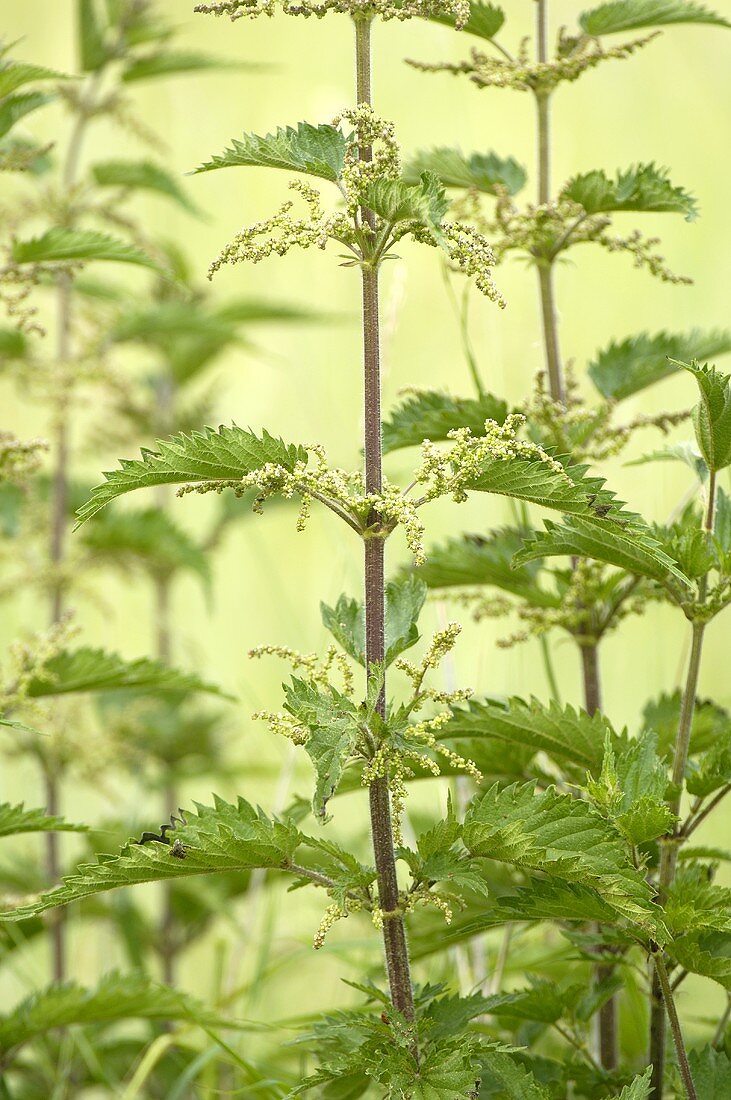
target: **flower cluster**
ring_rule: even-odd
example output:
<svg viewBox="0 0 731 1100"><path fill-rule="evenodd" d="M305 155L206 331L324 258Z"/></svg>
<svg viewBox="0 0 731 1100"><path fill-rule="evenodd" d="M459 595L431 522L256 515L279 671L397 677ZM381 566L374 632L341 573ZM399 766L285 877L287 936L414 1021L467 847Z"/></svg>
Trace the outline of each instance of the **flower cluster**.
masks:
<svg viewBox="0 0 731 1100"><path fill-rule="evenodd" d="M349 215L356 219L368 184L383 179L398 179L401 173L401 157L393 123L378 116L370 105L365 103L343 112L332 120L332 125L338 127L343 120L353 126L354 139L347 146L341 180ZM368 159L361 155L366 148L369 152Z"/></svg>
<svg viewBox="0 0 731 1100"><path fill-rule="evenodd" d="M39 469L42 459L42 453L48 450L48 445L46 441L39 439L27 441L21 441L11 433L0 431L0 484L9 482L16 485L21 484Z"/></svg>
<svg viewBox="0 0 731 1100"><path fill-rule="evenodd" d="M444 245L454 270L474 279L475 284L481 293L501 308L505 308L506 302L493 280L491 272L497 261L495 253L487 238L474 226L458 220L458 222L442 222L440 228L444 241ZM436 242L431 234L426 230L409 228L409 232L422 243L434 246Z"/></svg>
<svg viewBox="0 0 731 1100"><path fill-rule="evenodd" d="M306 205L308 213L302 217L293 216L294 201L290 200L284 203L274 215L242 229L208 267L209 281L224 265L242 262L257 263L272 255L284 256L294 247L305 249L315 246L324 249L329 239L333 238L348 246L352 246L356 239L355 230L351 220L341 213L326 214L322 206L320 193L305 181L296 180L289 183L290 189L298 193Z"/></svg>
<svg viewBox="0 0 731 1100"><path fill-rule="evenodd" d="M342 683L342 691L349 696L353 694L354 683L352 670L346 658L334 645L330 645L322 658L313 652L305 654L289 647L274 645L261 645L249 650L249 658L259 658L265 656L276 656L289 663L293 671L302 671L309 682L326 691L333 689L332 675L335 670L339 673ZM267 722L271 732L283 736L297 745L307 744L310 734L309 729L286 712L257 711L252 715L253 719Z"/></svg>
<svg viewBox="0 0 731 1100"><path fill-rule="evenodd" d="M228 16L232 22L242 18L255 18L261 15L273 16L279 7L285 15L322 18L329 12L347 14L355 18L368 19L379 17L385 21L392 20L404 21L413 18L427 18L433 15L453 16L457 28L462 28L470 16L470 6L468 0L300 0L294 3L289 0L217 0L215 2L196 5L194 12L219 16Z"/></svg>
<svg viewBox="0 0 731 1100"><path fill-rule="evenodd" d="M553 457L539 444L519 438L518 433L525 422L524 415L515 413L509 415L502 425L491 419L485 420L485 435L474 437L468 428L454 429L447 434L453 445L446 452L426 439L421 447L421 463L415 475L416 482L427 486L425 494L415 503L417 507L439 497L450 495L457 504L467 500L467 491L482 475L485 463L495 461L506 462L515 459L525 459L540 462L571 485L571 479L561 463Z"/></svg>
<svg viewBox="0 0 731 1100"><path fill-rule="evenodd" d="M501 51L501 56L492 56L476 48L472 49L468 60L456 63L443 62L429 63L409 59L407 63L417 70L427 72L447 72L457 75L466 75L479 87L510 88L521 91L530 91L542 96L549 95L561 82L572 82L606 60L624 60L656 38L656 33L627 43L606 49L598 40L583 36L577 39L565 50L560 49L554 60L542 62L532 61L529 54L529 40L524 38L515 58Z"/></svg>
<svg viewBox="0 0 731 1100"><path fill-rule="evenodd" d="M547 389L545 370L537 371L532 397L525 403L522 411L533 428L560 453L571 453L573 460L579 462L587 459L598 461L620 454L637 430L650 427L655 428L666 434L675 426L688 418L689 412L685 410L674 412L663 411L655 415L638 415L625 424L613 424L616 402L604 399L590 407L580 395L577 379L571 363L567 363L564 368L565 390L564 401L553 401Z"/></svg>

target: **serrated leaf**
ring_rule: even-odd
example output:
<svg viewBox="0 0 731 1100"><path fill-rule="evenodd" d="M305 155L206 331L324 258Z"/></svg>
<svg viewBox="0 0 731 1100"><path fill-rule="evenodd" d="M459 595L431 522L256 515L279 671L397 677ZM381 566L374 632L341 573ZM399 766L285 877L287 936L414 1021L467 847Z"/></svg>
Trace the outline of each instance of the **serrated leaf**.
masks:
<svg viewBox="0 0 731 1100"><path fill-rule="evenodd" d="M153 982L144 975L110 973L93 989L86 989L74 983L56 985L32 994L12 1011L0 1018L0 1052L5 1055L37 1037L58 1028L81 1024L103 1024L131 1018L154 1020L173 1020L198 1021L204 1026L227 1024L219 1015L206 1011L200 1003L188 995Z"/></svg>
<svg viewBox="0 0 731 1100"><path fill-rule="evenodd" d="M359 734L358 713L352 701L332 688L328 691L320 691L312 684L294 677L290 684L285 686L285 708L292 717L310 732L304 746L314 765L317 779L313 801L313 812L321 819L325 819L327 803L336 791L343 773L354 748Z"/></svg>
<svg viewBox="0 0 731 1100"><path fill-rule="evenodd" d="M731 22L693 0L611 0L581 15L579 21L582 28L588 35L597 36L642 28L682 23L714 24L731 28Z"/></svg>
<svg viewBox="0 0 731 1100"><path fill-rule="evenodd" d="M690 363L677 361L676 365L686 370L695 377L700 393L700 401L693 411L693 419L699 448L710 470L717 471L731 464L731 377L717 370L715 366L702 366L695 360Z"/></svg>
<svg viewBox="0 0 731 1100"><path fill-rule="evenodd" d="M387 453L404 447L419 446L427 439L433 442L446 440L451 430L466 427L476 436L483 435L485 420L490 419L502 424L508 414L508 407L505 402L489 394L473 399L455 398L448 394L435 391L422 391L408 397L391 411L389 418L383 424L383 452Z"/></svg>
<svg viewBox="0 0 731 1100"><path fill-rule="evenodd" d="M673 937L680 937L687 933L697 933L705 931L731 933L731 889L718 885L710 880L708 867L701 864L681 865L672 884L668 889L666 899L663 906L665 922Z"/></svg>
<svg viewBox="0 0 731 1100"><path fill-rule="evenodd" d="M549 1094L525 1065L509 1055L501 1052L490 1052L484 1059L482 1082L483 1090L492 1089L486 1093L490 1097L499 1097L505 1100L549 1100Z"/></svg>
<svg viewBox="0 0 731 1100"><path fill-rule="evenodd" d="M38 92L30 92L7 97L0 102L0 138L4 137L21 118L53 101L55 97L51 94Z"/></svg>
<svg viewBox="0 0 731 1100"><path fill-rule="evenodd" d="M189 198L175 176L159 165L149 161L136 161L113 160L94 164L92 173L97 184L102 187L119 187L124 189L150 191L166 196L191 213L200 215L200 210Z"/></svg>
<svg viewBox="0 0 731 1100"><path fill-rule="evenodd" d="M718 741L706 752L700 755L697 761L690 760L686 773L686 787L689 793L697 797L705 798L731 782L731 723L720 735Z"/></svg>
<svg viewBox="0 0 731 1100"><path fill-rule="evenodd" d="M71 693L108 691L145 690L170 693L204 692L219 695L224 694L221 689L204 681L194 673L181 672L159 661L147 658L130 661L125 660L117 654L86 646L73 651L65 650L48 659L30 681L27 690L28 698L41 698Z"/></svg>
<svg viewBox="0 0 731 1100"><path fill-rule="evenodd" d="M633 845L643 844L669 833L675 824L676 818L665 801L668 784L668 767L658 756L658 736L653 732L644 732L617 754L614 767L620 794L612 806L610 816L616 825Z"/></svg>
<svg viewBox="0 0 731 1100"><path fill-rule="evenodd" d="M695 932L674 938L666 947L668 954L682 967L690 972L711 979L731 993L731 934L724 932Z"/></svg>
<svg viewBox="0 0 731 1100"><path fill-rule="evenodd" d="M341 178L347 144L347 140L340 130L330 125L323 124L315 126L301 121L296 128L286 127L266 135L246 134L240 139L233 139L231 148L195 169L196 173L234 166L253 166L274 167L298 173L303 173L335 182Z"/></svg>
<svg viewBox="0 0 731 1100"><path fill-rule="evenodd" d="M664 446L625 464L629 466L636 466L648 464L657 461L676 461L681 462L694 472L695 478L704 483L708 477L708 469L705 462L694 443L686 442Z"/></svg>
<svg viewBox="0 0 731 1100"><path fill-rule="evenodd" d="M519 698L512 698L505 705L491 700L470 702L467 708L453 708L453 718L441 735L447 740L488 738L531 749L535 753L544 752L561 766L574 765L584 772L601 767L606 737L618 742L617 736L605 716L598 712L591 716L568 705L563 707L552 700L547 706L532 698L528 704Z"/></svg>
<svg viewBox="0 0 731 1100"><path fill-rule="evenodd" d="M698 1100L722 1100L731 1095L731 1059L725 1050L715 1048L709 1045L700 1050L692 1049L688 1054L691 1073L697 1094Z"/></svg>
<svg viewBox="0 0 731 1100"><path fill-rule="evenodd" d="M418 619L426 597L426 587L420 578L411 575L406 578L387 582L385 596L386 618L385 630L386 666L390 665L401 653L416 644L419 639ZM361 665L365 665L365 615L363 602L341 595L333 608L321 602L321 612L323 623L347 654Z"/></svg>
<svg viewBox="0 0 731 1100"><path fill-rule="evenodd" d="M624 171L619 171L613 180L603 170L596 170L574 177L563 189L562 196L579 204L591 215L607 212L623 211L672 212L682 213L688 222L694 220L698 214L696 200L680 187L676 187L669 181L666 169L658 167L653 163L635 165Z"/></svg>
<svg viewBox="0 0 731 1100"><path fill-rule="evenodd" d="M132 245L103 233L92 230L70 229L54 227L39 237L26 240L16 240L12 243L11 254L13 261L18 264L32 263L105 261L127 263L159 270L159 266L147 255Z"/></svg>
<svg viewBox="0 0 731 1100"><path fill-rule="evenodd" d="M117 497L135 489L171 484L214 484L240 481L243 476L271 462L291 470L297 461L307 461L307 452L301 447L289 445L265 432L260 436L232 425L174 436L167 441L157 441L157 451L143 449L141 460L121 460L121 469L105 473L106 482L93 489L90 499L78 512L78 527Z"/></svg>
<svg viewBox="0 0 731 1100"><path fill-rule="evenodd" d="M515 554L524 547L525 532L512 528L498 528L486 536L468 534L453 538L444 544L429 548L426 563L418 568L418 574L430 589L461 586L491 585L524 599L532 605L542 607L558 607L561 601L558 595L541 587L537 580L542 568L540 563L531 562L519 567L515 566Z"/></svg>
<svg viewBox="0 0 731 1100"><path fill-rule="evenodd" d="M412 222L430 231L436 241L442 241L441 224L448 208L448 202L443 186L435 174L431 172L423 172L417 183L411 184L402 179L378 178L368 183L363 194L363 203L391 227L403 222Z"/></svg>
<svg viewBox="0 0 731 1100"><path fill-rule="evenodd" d="M608 399L622 400L678 372L680 368L669 360L705 360L731 351L731 331L693 329L686 333L661 332L653 335L645 332L627 338L620 342L612 342L595 356L588 368L589 375L600 393Z"/></svg>
<svg viewBox="0 0 731 1100"><path fill-rule="evenodd" d="M534 533L526 538L525 547L514 556L515 565L520 566L530 561L555 556L581 557L603 562L623 569L630 573L667 583L671 578L689 587L690 582L676 562L662 550L660 544L652 535L649 528L642 529L636 524L626 528L615 521L598 518L588 521L581 517L573 516L560 523L544 519L545 531Z"/></svg>
<svg viewBox="0 0 731 1100"><path fill-rule="evenodd" d="M124 83L133 83L149 79L209 71L218 72L222 70L254 70L261 67L255 64L217 57L193 51L164 50L144 57L133 58L124 67L121 78Z"/></svg>
<svg viewBox="0 0 731 1100"><path fill-rule="evenodd" d="M495 5L474 0L470 0L470 14L466 24L459 29L462 31L489 40L497 34L505 22L505 16L503 11ZM447 26L455 27L455 15L437 12L429 15L430 21L437 22Z"/></svg>
<svg viewBox="0 0 731 1100"><path fill-rule="evenodd" d="M0 62L0 100L5 98L20 87L38 80L57 80L76 79L72 76L43 66L6 59Z"/></svg>
<svg viewBox="0 0 731 1100"><path fill-rule="evenodd" d="M135 511L109 510L93 524L84 528L81 538L84 545L98 558L125 568L136 567L141 568L157 579L167 579L181 571L190 571L198 575L206 588L210 587L211 577L210 564L206 554L199 544L170 518L168 514L156 508Z"/></svg>
<svg viewBox="0 0 731 1100"><path fill-rule="evenodd" d="M671 694L661 694L658 698L647 703L643 711L642 720L643 727L654 731L658 734L660 751L666 755L673 749L680 719L681 705L681 692L677 691ZM712 748L720 738L726 735L731 720L727 711L709 700L696 699L694 709L690 745L690 754L694 755Z"/></svg>
<svg viewBox="0 0 731 1100"><path fill-rule="evenodd" d="M144 843L128 842L116 856L99 856L99 862L81 865L76 873L66 877L60 885L0 915L0 920L15 921L100 893L131 885L223 871L246 871L255 868L285 867L303 838L293 825L268 818L240 797L236 806L214 796L214 807L196 805L196 813L187 813L187 824L178 823L172 835L183 847L176 856L171 842L148 841Z"/></svg>
<svg viewBox="0 0 731 1100"><path fill-rule="evenodd" d="M59 831L86 831L87 826L66 822L63 818L53 815L48 815L44 809L38 809L26 810L23 803L15 805L8 803L0 803L0 837L32 832Z"/></svg>
<svg viewBox="0 0 731 1100"><path fill-rule="evenodd" d="M466 486L468 490L493 493L527 501L543 507L581 516L595 521L597 514L605 521L606 516L629 522L637 517L623 512L620 502L616 501L613 493L605 489L603 480L586 476L588 465L566 466L561 472L538 458L511 457L507 458L490 457L483 460L479 471Z"/></svg>
<svg viewBox="0 0 731 1100"><path fill-rule="evenodd" d="M410 182L416 182L424 171L433 172L445 187L473 189L495 196L499 189L505 189L509 195L514 196L524 187L527 177L526 169L512 157L502 158L493 152L464 154L457 148L439 147L429 150L422 150L416 153L404 170L404 178Z"/></svg>
<svg viewBox="0 0 731 1100"><path fill-rule="evenodd" d="M553 787L537 795L532 783L521 787L516 785L500 790L497 785L471 805L465 819L463 836L466 847L474 855L505 862L592 887L619 913L646 930L658 928L658 916L648 884L632 864L626 844L614 827L586 802L558 793Z"/></svg>
<svg viewBox="0 0 731 1100"><path fill-rule="evenodd" d="M653 1091L651 1083L652 1067L648 1067L642 1075L636 1077L630 1084L625 1086L617 1097L617 1100L649 1100Z"/></svg>

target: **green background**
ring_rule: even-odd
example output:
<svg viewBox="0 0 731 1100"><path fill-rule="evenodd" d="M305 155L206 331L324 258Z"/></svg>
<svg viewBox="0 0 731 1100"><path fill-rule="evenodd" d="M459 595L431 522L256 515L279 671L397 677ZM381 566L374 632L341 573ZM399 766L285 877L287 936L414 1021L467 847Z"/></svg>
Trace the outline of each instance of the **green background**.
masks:
<svg viewBox="0 0 731 1100"><path fill-rule="evenodd" d="M698 196L702 217L692 225L673 215L617 215L617 230L657 232L670 267L694 278L690 288L660 283L632 267L629 258L577 248L557 276L562 349L582 374L595 349L639 331L729 326L731 35L712 27L672 27L633 60L608 62L555 95L554 188L577 171L618 168L649 159L671 168L673 180ZM192 581L183 580L175 591L176 660L222 683L240 698L230 720L234 755L244 766L240 777L222 777L218 788L271 806L295 788L307 794L309 770L248 718L258 707L278 708L279 663L247 661L249 647L267 641L313 651L325 642L317 604L358 589L361 567L358 543L333 517L316 512L305 534L294 533L294 513L278 509L234 527L217 559L213 607L209 608ZM341 269L332 248L222 271L214 290L312 306L330 315L323 325L256 328L253 347L232 350L215 366L218 420L271 430L289 440L325 443L332 462L358 464L361 414L358 270ZM184 29L184 45L256 64L255 69L153 81L134 94L143 118L165 138L165 165L182 175L245 130L259 133L301 120L327 121L353 101L353 34L347 18L229 20L193 15L190 0L164 0L159 7ZM478 41L420 21L377 25L374 34L376 108L396 123L404 151L444 144L514 156L534 172L533 98L503 89L478 90L463 77L418 74L403 59L460 60ZM387 265L383 281L384 406L387 410L404 386L439 387L469 395L470 382L436 252L405 244L400 261ZM319 918L321 899L298 892L287 905L253 895L245 902L233 956L242 980L253 974L260 929L276 930L278 958L293 952L301 962L295 978L276 976L261 989L268 1017L312 1006L313 994L326 1005L341 997L338 974L357 975L337 957L369 931L354 919L335 929L321 958L313 958L307 945ZM262 170L229 170L186 180L190 195L208 214L199 221L152 197L137 204L147 226L185 248L199 274L241 226L267 216L287 195L287 177ZM626 622L603 646L604 708L616 726L635 723L645 700L680 685L689 634L678 612L651 606L643 619ZM503 311L473 295L472 337L488 389L515 402L525 395L542 360L536 280L522 264L507 262L495 275L509 306ZM453 661L457 681L482 693L548 695L536 642L507 650L493 646L515 623L466 624ZM109 581L94 599L80 602L78 616L88 639L135 657L152 649L152 609L146 585ZM2 32L6 39L24 38L15 55L66 70L75 66L72 0L1 0ZM629 452L603 469L611 486L649 519L665 518L691 483L687 470L668 463L629 469L622 463L660 444L656 432L638 435ZM110 774L93 795L86 788L66 791L64 808L70 817L97 820L113 810L130 818L159 815L159 797ZM484 530L507 516L501 502L479 500L460 507L439 503L428 516L430 540L455 529ZM711 625L700 692L731 704L728 617ZM3 380L0 387L3 426L24 437L48 430L38 404ZM624 404L624 415L687 407L694 401L692 381L683 375L653 388ZM122 961L121 948L77 925L72 935L79 977ZM74 427L78 471L93 479L118 456L91 455L85 445L91 420L98 429L104 412L89 403ZM101 124L89 136L85 158L148 155L140 143ZM21 595L7 606L2 641L44 625L45 610L34 597ZM3 795L38 805L42 798L34 768L13 762L6 772ZM187 957L182 981L205 997L212 968L210 942ZM579 670L574 648L562 643L555 654L563 698L579 702ZM40 951L24 955L6 989L12 995L44 980L47 963ZM513 45L531 31L532 2L508 0L505 40ZM37 115L32 129L43 138L65 140L69 119L56 107ZM339 804L334 828L357 832L364 796L356 794ZM193 529L211 504L190 495L178 503L176 516ZM582 6L568 0L552 4L552 24L573 26ZM391 477L407 476L416 452L402 452L386 461ZM424 615L424 634L454 610L431 604ZM415 802L436 805L440 788L426 783ZM391 565L405 558L399 538L389 544ZM202 801L208 797L207 779L185 792ZM124 369L144 370L143 358L127 355ZM719 998L705 986L701 1014ZM17 193L17 181L5 186L4 203ZM717 824L704 840L723 843ZM262 1015L261 1004L250 1001L250 1015ZM673 435L688 438L687 425Z"/></svg>

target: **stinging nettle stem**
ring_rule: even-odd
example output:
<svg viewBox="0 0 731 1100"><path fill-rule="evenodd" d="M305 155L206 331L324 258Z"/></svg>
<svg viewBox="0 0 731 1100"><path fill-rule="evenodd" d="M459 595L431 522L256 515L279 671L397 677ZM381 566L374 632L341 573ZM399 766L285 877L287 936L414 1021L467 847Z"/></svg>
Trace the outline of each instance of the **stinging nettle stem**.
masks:
<svg viewBox="0 0 731 1100"><path fill-rule="evenodd" d="M682 792L688 760L706 625L703 619L696 619L692 625L691 649L673 757L672 780L674 794L668 805L676 816L680 814ZM654 1100L662 1100L664 1088L664 1066L666 1018L663 1006L664 993L661 974L657 965L659 956L655 956L653 969L649 1059L653 1066L652 1084ZM674 880L679 846L685 838L676 832L670 839L662 843L658 884L658 900L663 903ZM708 537L712 536L715 522L716 472L712 470L709 476L707 505L703 521L703 529ZM700 604L704 603L707 593L708 579L706 574L700 579L698 594Z"/></svg>
<svg viewBox="0 0 731 1100"><path fill-rule="evenodd" d="M370 785L369 794L372 839L378 882L379 905L384 914L383 935L387 973L393 1006L410 1022L415 1018L409 958L403 917L399 910L399 895L396 868L390 794L387 777L379 777ZM378 269L366 261L362 266L362 313L365 417L364 440L366 493L381 491L382 483ZM384 538L377 536L364 539L365 571L366 664L369 680L383 668L385 657L385 569ZM368 19L355 19L357 103L371 105L371 25ZM385 718L385 684L378 698L377 711ZM370 210L362 210L363 224L373 227L375 218ZM361 159L370 161L372 154L370 148L360 148ZM376 526L379 517L373 516L373 521Z"/></svg>

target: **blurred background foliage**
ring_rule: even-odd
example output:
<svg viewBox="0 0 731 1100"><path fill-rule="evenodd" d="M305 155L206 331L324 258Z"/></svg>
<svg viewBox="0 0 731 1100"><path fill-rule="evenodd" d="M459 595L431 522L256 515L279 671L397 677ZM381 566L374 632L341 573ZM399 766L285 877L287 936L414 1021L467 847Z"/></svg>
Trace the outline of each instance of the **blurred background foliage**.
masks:
<svg viewBox="0 0 731 1100"><path fill-rule="evenodd" d="M642 329L678 331L728 326L731 265L727 141L731 84L727 38L692 26L669 31L631 63L601 66L555 96L555 183L580 171L654 160L698 198L702 217L693 224L663 215L645 216L643 230L660 234L670 267L694 279L688 288L650 280L626 259L590 249L558 272L562 343L580 378L595 349ZM217 736L225 764L192 766L178 783L180 801L207 801L210 789L276 809L306 788L307 765L293 761L290 744L274 740L248 716L275 704L281 675L276 662L249 662L246 651L265 641L315 651L327 640L318 607L360 584L360 548L327 513L316 511L306 534L294 534L294 511L285 507L235 523L221 538L208 590L193 566L177 580L172 594L176 660L234 695ZM360 391L359 277L316 251L223 271L214 282L212 302L243 296L320 317L246 325L191 392L210 401L211 419L325 444L334 463L349 466L359 462ZM350 28L345 19L228 21L195 17L189 0L160 0L159 9L181 30L181 44L252 65L148 83L134 93L140 114L164 140L163 162L180 177L245 130L261 133L302 119L325 122L353 100ZM216 918L180 963L180 984L205 1000L227 998L239 1017L274 1020L298 1013L304 998L325 1008L349 998L339 978L359 973L370 931L353 920L337 926L318 958L309 946L322 909L318 895L264 891L254 875L235 911L227 906L223 880L204 887ZM375 94L380 113L396 120L405 152L442 144L512 156L534 169L532 102L505 90L480 90L448 75L426 76L406 67L403 59L459 60L465 43L446 28L416 20L375 28ZM386 409L405 386L446 387L456 394L469 392L469 377L437 257L408 247L384 273L383 317ZM207 265L240 226L265 216L286 192L286 182L264 172L221 172L182 181L202 218L153 196L134 199L146 232L170 242L185 256L193 281L203 287ZM603 646L604 709L616 727L635 721L647 699L678 688L687 653L684 626L668 608L651 605L643 618L630 618ZM525 396L542 361L536 288L521 266L507 261L496 275L509 307L501 312L474 294L470 335L489 390L515 402ZM165 764L126 768L111 764L95 739L97 773L93 783L74 780L63 792L63 810L71 820L122 820L124 833L155 826L164 809ZM150 587L133 572L92 581L74 601L85 641L135 657L155 649L155 626ZM493 645L512 625L491 621L466 625L454 657L456 681L483 694L548 696L537 642L504 650ZM15 55L68 72L76 62L73 0L0 0L3 38L22 41ZM670 462L629 469L625 464L652 445L640 435L621 459L604 464L611 486L649 519L665 518L690 484L687 470ZM89 484L135 445L116 443L117 424L95 394L73 419L74 475ZM78 921L69 930L74 977L90 981L113 966L126 967L132 924ZM48 434L43 409L0 374L2 423L22 439ZM4 1002L46 982L47 947L39 940L13 956L0 978ZM731 704L727 621L711 625L700 693ZM46 625L46 609L31 587L3 602L2 643ZM625 403L630 414L685 407L695 400L691 380L679 375ZM29 759L11 758L3 763L2 798L43 804L37 773ZM92 130L83 156L89 160L141 155L138 142L103 124ZM499 499L471 500L458 514L461 530L497 525L508 515ZM190 495L178 504L175 517L190 533L210 529L218 502ZM574 647L563 643L554 653L562 698L579 701L579 677ZM70 119L58 105L33 118L33 132L44 142L65 138ZM130 377L144 377L154 362L154 348L129 342L118 358ZM363 791L338 802L338 826L357 841L361 834ZM508 12L513 40L531 31L532 4L513 1ZM429 541L447 534L456 513L445 503L430 514ZM573 24L580 8L574 0L555 0L553 20ZM442 797L430 781L414 794L415 815ZM149 304L141 279L116 270L111 277ZM422 622L424 636L446 616L445 608L431 603ZM5 177L2 203L17 195L24 179ZM62 838L65 862L87 842L72 836ZM40 297L42 319L53 328L52 301ZM94 841L111 851L119 838L109 832ZM252 1033L244 1045L267 1047L266 1034ZM399 452L387 460L395 474L408 461ZM141 903L153 912L159 893L150 888ZM19 859L37 843L33 838L16 846ZM393 540L391 568L404 546ZM672 438L689 438L689 426L681 425ZM705 841L729 844L728 833Z"/></svg>

